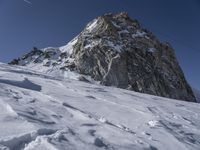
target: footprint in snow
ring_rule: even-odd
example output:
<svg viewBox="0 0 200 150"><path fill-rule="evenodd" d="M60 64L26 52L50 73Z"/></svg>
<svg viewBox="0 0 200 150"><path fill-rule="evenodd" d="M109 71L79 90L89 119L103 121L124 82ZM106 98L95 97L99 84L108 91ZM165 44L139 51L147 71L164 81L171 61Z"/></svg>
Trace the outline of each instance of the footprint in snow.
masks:
<svg viewBox="0 0 200 150"><path fill-rule="evenodd" d="M108 92L104 90L105 89L99 88L93 88L99 92Z"/></svg>
<svg viewBox="0 0 200 150"><path fill-rule="evenodd" d="M19 92L15 91L11 89L7 89L4 91L9 92L9 95L10 93L12 97L17 101L20 99L22 99L22 97Z"/></svg>
<svg viewBox="0 0 200 150"><path fill-rule="evenodd" d="M34 103L38 100L36 98L32 98L29 102L30 103Z"/></svg>
<svg viewBox="0 0 200 150"><path fill-rule="evenodd" d="M86 123L81 125L82 126L88 126L89 127L98 126L98 124Z"/></svg>
<svg viewBox="0 0 200 150"><path fill-rule="evenodd" d="M174 106L179 107L185 107L185 105L181 104L177 104Z"/></svg>
<svg viewBox="0 0 200 150"><path fill-rule="evenodd" d="M96 130L90 129L89 131L88 129L88 133L92 136L95 136Z"/></svg>
<svg viewBox="0 0 200 150"><path fill-rule="evenodd" d="M96 99L96 97L89 95L85 97L91 99Z"/></svg>
<svg viewBox="0 0 200 150"><path fill-rule="evenodd" d="M61 115L52 114L51 116L57 119L60 119L64 117Z"/></svg>
<svg viewBox="0 0 200 150"><path fill-rule="evenodd" d="M101 138L96 138L94 141L94 145L101 148L103 147L107 148L108 146L109 145L105 144L104 140Z"/></svg>

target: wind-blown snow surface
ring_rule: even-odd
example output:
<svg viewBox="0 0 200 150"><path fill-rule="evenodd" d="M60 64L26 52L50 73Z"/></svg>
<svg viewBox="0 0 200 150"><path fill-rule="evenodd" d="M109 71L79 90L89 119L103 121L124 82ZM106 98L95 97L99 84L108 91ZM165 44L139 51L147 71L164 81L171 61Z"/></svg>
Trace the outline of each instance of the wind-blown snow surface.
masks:
<svg viewBox="0 0 200 150"><path fill-rule="evenodd" d="M29 150L54 150L58 149L75 150L96 150L104 149L117 150L138 150L142 149L147 150L199 150L200 146L200 106L199 104L173 100L148 95L111 87L106 87L99 85L86 83L70 79L62 79L35 72L22 67L13 67L0 63L0 149L4 149L18 150L22 149Z"/></svg>

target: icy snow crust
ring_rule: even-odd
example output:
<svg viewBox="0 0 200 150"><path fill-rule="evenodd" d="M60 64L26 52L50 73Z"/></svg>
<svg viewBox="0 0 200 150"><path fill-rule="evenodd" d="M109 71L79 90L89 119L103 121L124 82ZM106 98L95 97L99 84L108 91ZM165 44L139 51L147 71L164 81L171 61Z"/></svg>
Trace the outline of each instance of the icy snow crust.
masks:
<svg viewBox="0 0 200 150"><path fill-rule="evenodd" d="M34 71L29 70L24 67L11 66L4 64L0 64L0 149L15 150L76 150L98 150L102 149L113 150L169 150L199 150L200 146L200 105L195 103L191 103L163 98L110 87L105 87L100 85L87 83L70 79L63 79L58 76L51 76Z"/></svg>

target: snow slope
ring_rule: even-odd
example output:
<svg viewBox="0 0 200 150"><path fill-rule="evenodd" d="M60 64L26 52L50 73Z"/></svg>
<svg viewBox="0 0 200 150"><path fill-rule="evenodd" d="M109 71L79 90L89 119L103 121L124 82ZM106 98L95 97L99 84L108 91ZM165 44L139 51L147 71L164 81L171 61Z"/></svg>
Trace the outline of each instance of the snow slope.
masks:
<svg viewBox="0 0 200 150"><path fill-rule="evenodd" d="M199 150L200 144L200 105L195 103L191 103L142 94L131 91L82 82L80 81L55 77L29 70L24 67L11 66L4 64L0 64L0 149L21 150L19 149L32 150L91 150L98 150L102 149L115 150L138 150L142 149L147 150Z"/></svg>

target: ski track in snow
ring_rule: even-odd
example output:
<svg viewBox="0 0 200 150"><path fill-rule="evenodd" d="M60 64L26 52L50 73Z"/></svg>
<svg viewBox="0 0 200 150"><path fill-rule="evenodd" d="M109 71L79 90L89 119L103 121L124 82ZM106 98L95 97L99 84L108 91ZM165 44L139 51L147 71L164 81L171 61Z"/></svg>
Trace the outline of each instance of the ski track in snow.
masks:
<svg viewBox="0 0 200 150"><path fill-rule="evenodd" d="M199 150L200 144L200 105L195 103L191 103L163 98L110 87L106 87L96 84L87 83L70 79L62 79L58 77L50 76L29 70L23 67L14 67L4 64L0 64L0 149L21 150L21 149L30 150L36 149L37 150L58 150L62 149L66 150L85 149L97 150L101 149L112 150L167 150L171 149L176 150Z"/></svg>

